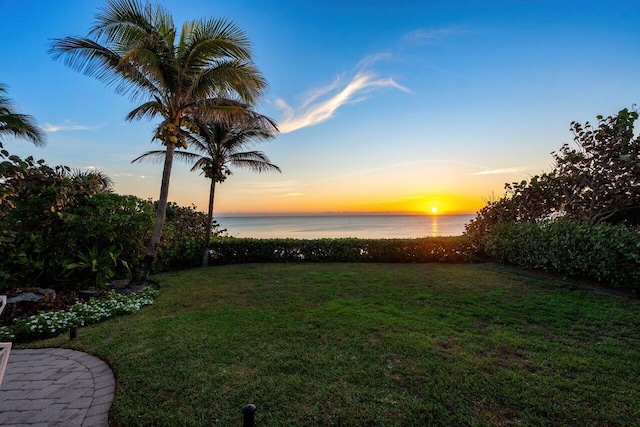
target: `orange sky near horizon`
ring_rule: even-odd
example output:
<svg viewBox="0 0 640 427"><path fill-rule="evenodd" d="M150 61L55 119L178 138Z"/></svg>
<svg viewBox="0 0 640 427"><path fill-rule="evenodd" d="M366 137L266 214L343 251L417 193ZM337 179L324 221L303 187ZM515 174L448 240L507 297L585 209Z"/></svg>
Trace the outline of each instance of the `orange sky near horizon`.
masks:
<svg viewBox="0 0 640 427"><path fill-rule="evenodd" d="M447 162L427 167L421 164L402 165L382 170L369 170L342 175L318 181L307 181L286 179L285 166L282 174L269 174L257 175L238 171L216 187L214 216L345 214L387 214L430 215L473 214L483 207L493 191L501 195L506 175L473 175L476 170L472 166ZM208 181L196 173L189 173L184 165L176 163L170 193L170 200L183 205L195 205L200 211L206 211L208 200ZM131 190L142 197L157 198L156 190L146 194L140 180L119 175L116 179L116 192L121 188ZM159 181L159 175L146 176L145 180ZM511 180L519 178L514 175Z"/></svg>

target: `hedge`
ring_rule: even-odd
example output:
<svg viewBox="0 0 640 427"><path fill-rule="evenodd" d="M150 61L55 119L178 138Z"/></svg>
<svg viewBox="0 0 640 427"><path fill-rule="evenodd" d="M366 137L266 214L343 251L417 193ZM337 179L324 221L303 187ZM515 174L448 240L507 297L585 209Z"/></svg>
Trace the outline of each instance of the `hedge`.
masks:
<svg viewBox="0 0 640 427"><path fill-rule="evenodd" d="M369 262L414 263L440 262L461 263L477 262L481 260L477 250L466 237L456 237L405 239L282 239L257 239L224 237L213 239L210 246L210 265L241 263L282 262Z"/></svg>
<svg viewBox="0 0 640 427"><path fill-rule="evenodd" d="M504 263L515 264L522 268L542 269L546 271L595 280L609 286L630 289L636 291L640 290L640 229L616 225L588 225L566 220L559 220L545 223L503 223L496 226L487 240L485 249L489 255Z"/></svg>

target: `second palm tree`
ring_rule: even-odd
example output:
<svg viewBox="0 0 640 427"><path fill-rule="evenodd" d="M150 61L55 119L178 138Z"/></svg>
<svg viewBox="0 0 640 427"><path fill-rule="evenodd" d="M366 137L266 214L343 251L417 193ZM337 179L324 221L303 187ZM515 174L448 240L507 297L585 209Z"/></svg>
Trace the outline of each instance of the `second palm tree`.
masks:
<svg viewBox="0 0 640 427"><path fill-rule="evenodd" d="M205 240L203 255L203 266L208 265L209 255L209 246L213 222L213 208L216 184L224 182L231 173L231 166L249 169L256 172L276 171L280 172L279 167L271 163L269 159L262 151L244 151L255 143L273 138L278 132L277 128L273 121L266 117L247 110L247 114L244 120L232 123L222 121L210 123L197 123L198 132L188 136L189 145L193 151L175 150L175 158L193 164L191 171L200 170L204 176L210 180L210 186L207 221L208 225ZM165 157L165 150L155 150L145 153L131 162L136 162L145 160L160 161Z"/></svg>

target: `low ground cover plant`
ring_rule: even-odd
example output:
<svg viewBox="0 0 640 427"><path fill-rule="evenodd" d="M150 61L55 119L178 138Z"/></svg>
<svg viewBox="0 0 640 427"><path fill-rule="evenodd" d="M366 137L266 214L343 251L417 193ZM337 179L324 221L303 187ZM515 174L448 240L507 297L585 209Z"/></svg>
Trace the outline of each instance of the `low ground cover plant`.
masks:
<svg viewBox="0 0 640 427"><path fill-rule="evenodd" d="M9 326L0 327L0 341L22 341L53 336L66 332L73 326L85 326L97 323L114 316L133 313L137 311L143 306L151 304L159 294L159 290L148 287L139 292L127 295L121 295L111 291L105 299L92 299L88 302L84 303L79 302L75 304L68 310L64 310L44 312L22 319L17 319Z"/></svg>
<svg viewBox="0 0 640 427"><path fill-rule="evenodd" d="M261 426L426 425L634 425L640 417L640 335L640 303L584 290L547 276L530 277L496 264L265 263L221 266L156 275L163 292L153 305L131 316L118 317L83 329L73 342L65 336L29 344L34 346L68 346L103 357L115 371L119 387L109 416L114 425L194 426L239 425L244 404L256 404L256 422Z"/></svg>

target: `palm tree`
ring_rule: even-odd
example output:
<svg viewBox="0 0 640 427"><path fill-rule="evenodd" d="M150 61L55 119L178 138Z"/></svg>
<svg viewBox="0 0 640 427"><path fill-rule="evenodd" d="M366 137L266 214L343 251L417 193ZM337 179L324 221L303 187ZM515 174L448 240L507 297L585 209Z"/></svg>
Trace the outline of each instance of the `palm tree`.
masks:
<svg viewBox="0 0 640 427"><path fill-rule="evenodd" d="M5 86L0 83L0 137L4 135L8 135L29 140L37 146L44 146L46 143L46 138L42 131L37 125L35 121L31 116L17 113L14 109L11 99L6 96L7 90Z"/></svg>
<svg viewBox="0 0 640 427"><path fill-rule="evenodd" d="M149 247L142 266L134 280L141 281L147 279L156 254L165 218L171 170L176 146L186 147L187 136L198 117L214 118L224 116L228 119L239 111L244 111L248 104L253 104L266 88L266 81L251 61L250 44L244 32L234 24L222 19L195 20L184 23L179 34L168 11L160 5L148 3L142 4L137 0L109 0L106 7L97 14L95 23L89 32L90 37L69 37L54 40L50 51L55 59L63 57L67 65L87 75L92 76L115 88L116 92L144 102L127 115L127 120L161 117L155 136L166 146L163 173L154 229Z"/></svg>
<svg viewBox="0 0 640 427"><path fill-rule="evenodd" d="M234 124L223 122L197 123L198 132L188 138L191 146L197 152L192 152L177 150L175 154L176 158L193 164L191 171L201 170L205 177L210 179L210 189L204 251L203 256L203 266L208 266L209 246L213 221L213 209L216 183L223 183L231 173L230 166L249 169L256 172L275 171L280 172L279 167L271 163L269 159L262 151L243 151L254 143L275 137L278 131L274 122L267 117L251 112L250 116L241 122ZM144 160L161 160L165 155L165 150L153 150L145 153L132 161L132 163Z"/></svg>

